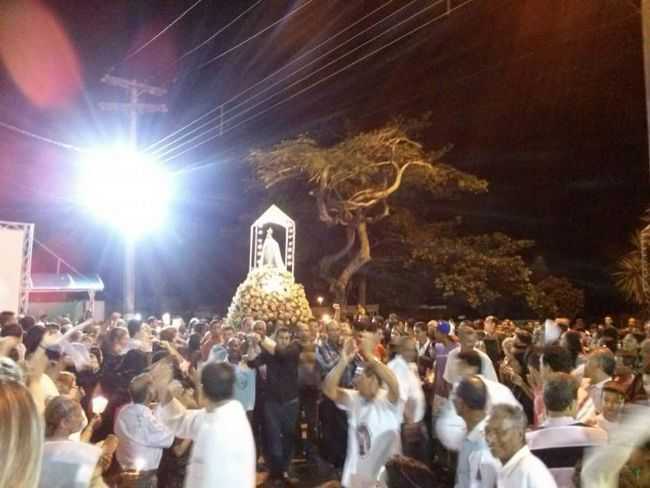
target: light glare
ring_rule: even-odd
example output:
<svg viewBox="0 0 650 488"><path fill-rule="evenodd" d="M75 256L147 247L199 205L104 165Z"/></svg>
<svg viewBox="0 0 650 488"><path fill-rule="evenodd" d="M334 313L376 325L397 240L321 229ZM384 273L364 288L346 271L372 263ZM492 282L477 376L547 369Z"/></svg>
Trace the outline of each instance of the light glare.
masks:
<svg viewBox="0 0 650 488"><path fill-rule="evenodd" d="M172 183L171 174L153 160L131 150L119 148L94 153L82 166L80 182L80 200L96 217L108 223L130 237L136 237L143 233L160 228L166 220L168 204L172 193Z"/></svg>

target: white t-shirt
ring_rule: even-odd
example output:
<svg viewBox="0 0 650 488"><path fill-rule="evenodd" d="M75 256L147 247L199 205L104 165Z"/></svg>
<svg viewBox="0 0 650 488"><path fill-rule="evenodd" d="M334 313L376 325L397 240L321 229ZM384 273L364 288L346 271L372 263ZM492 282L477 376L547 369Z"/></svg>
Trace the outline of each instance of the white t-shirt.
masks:
<svg viewBox="0 0 650 488"><path fill-rule="evenodd" d="M555 480L542 461L532 454L527 446L524 446L507 462L499 473L497 486L500 488L558 488Z"/></svg>
<svg viewBox="0 0 650 488"><path fill-rule="evenodd" d="M401 414L399 405L389 402L386 390L380 389L372 401L365 400L356 390L343 390L343 397L337 405L347 412L348 422L348 445L342 480L342 485L346 488L368 488L375 487L379 475L386 462L394 455L399 453L399 437L401 422Z"/></svg>
<svg viewBox="0 0 650 488"><path fill-rule="evenodd" d="M462 379L456 368L457 357L460 352L461 348L459 347L449 351L443 377L446 382L453 385ZM481 358L482 368L481 375L492 381L499 382L498 377L491 360L485 353L475 348L474 351L478 353Z"/></svg>
<svg viewBox="0 0 650 488"><path fill-rule="evenodd" d="M88 487L102 452L100 448L91 444L67 440L61 441L48 441L44 443L42 464L39 488L84 488Z"/></svg>
<svg viewBox="0 0 650 488"><path fill-rule="evenodd" d="M467 434L465 422L457 413L452 400L458 384L455 384L450 395L450 399L446 403L442 410L435 424L435 428L438 438L445 447L450 450L457 451L461 448L463 440ZM500 404L506 404L521 408L521 404L514 396L511 390L504 385L498 382L490 380L482 375L478 375L484 383L487 391L487 404L488 412L493 405Z"/></svg>
<svg viewBox="0 0 650 488"><path fill-rule="evenodd" d="M159 407L156 413L166 426L179 438L192 439L194 442L185 480L185 488L254 488L256 483L256 457L254 441L250 425L243 407L239 401L232 399L209 413L205 409L187 410L178 400L174 399L164 407Z"/></svg>
<svg viewBox="0 0 650 488"><path fill-rule="evenodd" d="M420 379L401 355L398 355L386 365L392 370L397 378L400 392L400 406L403 413L403 422L408 423L420 422L424 418L426 407L426 402Z"/></svg>

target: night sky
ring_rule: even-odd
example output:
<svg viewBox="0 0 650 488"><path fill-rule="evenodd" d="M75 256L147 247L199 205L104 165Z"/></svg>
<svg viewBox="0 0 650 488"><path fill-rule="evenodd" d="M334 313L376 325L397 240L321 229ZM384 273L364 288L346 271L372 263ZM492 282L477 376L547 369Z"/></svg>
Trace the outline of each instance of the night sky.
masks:
<svg viewBox="0 0 650 488"><path fill-rule="evenodd" d="M0 53L4 62L0 77L0 121L79 147L100 145L125 135L127 117L98 111L98 101L125 101L123 92L99 83L106 72L167 87L170 93L163 101L169 105L169 114L140 117L139 145L147 146L231 98L377 8L377 12L226 107L233 115L250 110L226 124L226 134L168 161L179 174L173 220L167 230L139 243L139 302L151 297L156 308L175 303L162 297L174 297L183 308L212 303L225 308L246 271L249 220L269 202L249 184L245 153L306 131L323 140L334 140L349 125L362 129L380 126L396 114L417 115L430 110L433 122L423 138L432 149L451 142L455 146L446 161L489 180L489 194L446 205L436 203L442 214L461 215L472 231L501 231L538 242L533 255L543 257L551 273L566 275L587 291L587 310L595 315L623 305L608 277L615 259L628 248L628 240L647 204L648 156L639 1L628 0L478 0L301 94L304 89L441 13L434 7L337 61L339 57L433 3L429 1L314 0L297 14L207 66L200 66L307 1L266 0L200 50L176 60L250 6L255 0L205 0L175 26L135 56L125 58L196 1L58 0L40 1L5 2L20 8L10 22L0 23ZM73 199L80 154L0 129L1 219L36 222L36 236L84 272L98 272L108 285L107 300L119 302L122 254L119 237L84 213ZM392 17L243 106L234 106L394 12ZM35 271L54 265L42 255L35 254ZM298 216L298 256L303 229L309 216ZM304 81L287 86L332 61L336 61ZM292 100L260 113L293 94ZM298 279L309 279L305 270L299 270ZM259 117L234 126L253 114Z"/></svg>

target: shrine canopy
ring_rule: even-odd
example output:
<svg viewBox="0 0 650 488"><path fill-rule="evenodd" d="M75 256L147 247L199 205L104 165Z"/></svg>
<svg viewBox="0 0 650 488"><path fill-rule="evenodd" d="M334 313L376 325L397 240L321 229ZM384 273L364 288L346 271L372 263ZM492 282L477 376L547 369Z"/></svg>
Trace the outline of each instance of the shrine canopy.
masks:
<svg viewBox="0 0 650 488"><path fill-rule="evenodd" d="M274 226L278 226L283 228L285 232L283 259L286 264L286 270L294 275L295 253L295 222L276 205L272 205L251 225L250 236L250 250L249 271L262 266L262 251L267 228Z"/></svg>

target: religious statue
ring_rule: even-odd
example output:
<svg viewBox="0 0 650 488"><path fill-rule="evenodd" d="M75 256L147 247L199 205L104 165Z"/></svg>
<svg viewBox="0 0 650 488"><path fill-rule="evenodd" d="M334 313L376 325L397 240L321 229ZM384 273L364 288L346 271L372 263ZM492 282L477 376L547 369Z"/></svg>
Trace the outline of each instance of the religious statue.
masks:
<svg viewBox="0 0 650 488"><path fill-rule="evenodd" d="M267 230L262 249L262 254L261 265L273 268L277 268L282 270L286 270L279 244L273 237L273 230L270 226Z"/></svg>

